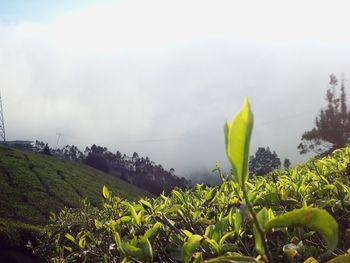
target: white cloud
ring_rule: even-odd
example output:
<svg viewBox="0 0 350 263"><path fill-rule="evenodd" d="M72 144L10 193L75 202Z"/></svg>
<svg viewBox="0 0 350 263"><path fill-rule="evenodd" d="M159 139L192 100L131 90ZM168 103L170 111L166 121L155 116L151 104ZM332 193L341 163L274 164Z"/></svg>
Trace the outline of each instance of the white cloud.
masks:
<svg viewBox="0 0 350 263"><path fill-rule="evenodd" d="M136 151L149 156L169 168L174 167L184 174L189 167L213 167L216 160L225 160L221 130L222 123L238 110L245 95L250 95L256 116L256 127L253 139L253 151L259 146L269 146L283 157L288 157L295 161L302 160L297 154L296 148L302 132L311 127L317 110L322 104L329 73L344 73L350 76L350 35L346 34L349 18L345 2L299 1L287 2L273 1L139 1L130 0L96 6L56 18L49 23L42 24L25 21L9 24L0 24L0 87L3 94L7 133L10 139L43 139L55 144L55 132L63 132L65 142L81 146L93 143L99 143L129 153ZM303 116L264 124L264 122L315 110Z"/></svg>

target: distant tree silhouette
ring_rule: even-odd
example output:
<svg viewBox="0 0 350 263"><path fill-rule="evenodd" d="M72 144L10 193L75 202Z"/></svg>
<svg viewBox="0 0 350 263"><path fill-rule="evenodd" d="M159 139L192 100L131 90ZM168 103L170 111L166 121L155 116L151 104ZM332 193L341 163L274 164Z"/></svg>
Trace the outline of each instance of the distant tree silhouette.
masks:
<svg viewBox="0 0 350 263"><path fill-rule="evenodd" d="M46 145L44 142L36 140L35 143L34 148L33 146L33 151L38 152L42 152L44 149Z"/></svg>
<svg viewBox="0 0 350 263"><path fill-rule="evenodd" d="M304 132L302 136L302 141L298 147L300 153L303 154L312 151L318 154L326 154L331 152L335 149L343 147L350 141L350 112L347 107L344 77L341 82L340 93L338 98L336 88L338 85L338 81L335 75L333 73L330 77L329 87L326 94L326 100L328 104L326 108L321 110L318 116L315 120L315 126L312 130Z"/></svg>
<svg viewBox="0 0 350 263"><path fill-rule="evenodd" d="M136 185L152 193L157 195L163 192L169 193L175 186L183 189L189 187L190 183L187 179L179 177L175 175L175 169L171 168L168 172L160 164L156 164L147 157L144 158L139 156L135 151L131 157L118 151L114 154L104 147L93 144L90 148L86 146L84 153L77 147L73 145L66 145L60 149L50 149L48 145L43 142L36 141L34 151L47 154L54 155L59 158L77 162L83 162L92 167L119 177L124 180Z"/></svg>
<svg viewBox="0 0 350 263"><path fill-rule="evenodd" d="M277 152L271 152L269 148L259 147L255 154L255 156L250 156L249 167L250 174L251 176L255 175L259 176L264 175L276 169L280 168L281 164L281 162L276 153Z"/></svg>
<svg viewBox="0 0 350 263"><path fill-rule="evenodd" d="M58 149L57 154L60 154L64 159L74 161L83 161L84 157L82 152L79 150L77 146L71 145L67 145L62 148L63 149Z"/></svg>
<svg viewBox="0 0 350 263"><path fill-rule="evenodd" d="M108 173L110 170L110 168L106 157L110 157L110 155L107 148L105 147L98 146L94 144L90 148L86 147L85 151L86 157L84 162L88 165L100 170Z"/></svg>
<svg viewBox="0 0 350 263"><path fill-rule="evenodd" d="M103 171L107 173L109 172L109 166L106 160L101 156L91 153L86 157L85 162L86 164L99 170Z"/></svg>
<svg viewBox="0 0 350 263"><path fill-rule="evenodd" d="M51 152L50 148L49 147L47 143L42 151L43 154L48 155L52 155Z"/></svg>
<svg viewBox="0 0 350 263"><path fill-rule="evenodd" d="M283 163L283 167L287 169L290 167L291 163L289 159L287 158L286 158Z"/></svg>

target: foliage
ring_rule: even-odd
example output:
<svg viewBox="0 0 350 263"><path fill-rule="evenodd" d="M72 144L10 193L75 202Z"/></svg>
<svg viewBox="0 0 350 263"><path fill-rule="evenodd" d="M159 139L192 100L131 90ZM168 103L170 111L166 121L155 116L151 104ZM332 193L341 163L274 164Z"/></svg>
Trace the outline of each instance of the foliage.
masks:
<svg viewBox="0 0 350 263"><path fill-rule="evenodd" d="M30 239L32 242L42 226L48 222L50 211L59 212L64 206L73 207L80 207L81 199L84 197L95 206L102 206L101 197L99 189L104 185L106 185L120 196L132 200L136 200L142 196L150 196L150 194L113 176L103 173L88 166L62 160L49 156L16 150L4 146L0 146L0 255L0 262L11 262L3 259L3 255L2 248L9 252L14 251L26 251L25 246ZM7 247L11 247L10 251Z"/></svg>
<svg viewBox="0 0 350 263"><path fill-rule="evenodd" d="M272 171L281 167L281 162L276 153L277 152L271 152L269 148L259 147L254 156L251 156L249 162L249 168L250 174L251 176L255 175L259 176L264 175Z"/></svg>
<svg viewBox="0 0 350 263"><path fill-rule="evenodd" d="M81 198L85 198L95 206L101 205L100 193L99 189L104 185L106 185L120 196L131 200L135 200L146 195L150 196L150 194L117 178L94 169L82 164L78 164L54 158L54 157L31 153L0 146L0 218L5 218L18 220L30 224L46 223L50 210L56 212L65 206L71 207L75 207L79 206Z"/></svg>
<svg viewBox="0 0 350 263"><path fill-rule="evenodd" d="M28 224L12 220L6 219L0 219L0 247L22 247L24 248L27 244L28 240L35 240L35 238L43 232L41 228Z"/></svg>
<svg viewBox="0 0 350 263"><path fill-rule="evenodd" d="M350 161L350 147L335 151L332 156L312 160L304 165L271 173L264 177L255 177L248 180L248 153L249 138L243 134L238 141L233 129L237 129L249 136L252 126L252 121L249 103L247 100L243 109L233 122L226 124L226 144L228 148L235 147L243 156L236 156L231 149L226 149L234 170L234 175L219 174L222 181L221 186L211 187L200 185L188 190L174 189L169 196L162 194L156 198L143 198L136 202L128 202L111 194L107 187L103 188L104 205L100 209L91 207L87 204L81 209L65 209L51 217L51 221L39 246L33 248L35 252L55 262L182 262L268 262L304 262L315 262L328 260L336 255L342 256L332 262L347 259L346 251L350 246L349 232L350 224L348 217L350 210L350 199L349 174L347 174L347 165ZM339 244L336 240L339 226Z"/></svg>
<svg viewBox="0 0 350 263"><path fill-rule="evenodd" d="M347 106L344 79L342 79L339 97L337 97L336 89L338 82L336 76L332 74L330 77L329 87L326 94L326 100L328 104L326 109L322 109L315 121L315 125L316 127L309 131L306 131L302 136L302 141L299 145L298 148L301 154L303 154L312 151L318 154L328 153L338 148L344 147L350 140L350 113Z"/></svg>
<svg viewBox="0 0 350 263"><path fill-rule="evenodd" d="M58 158L86 164L94 168L110 174L139 187L151 193L159 195L163 191L170 192L175 186L184 189L190 186L190 181L181 176L181 178L175 175L175 171L172 167L168 172L159 164L156 164L147 157L140 157L135 151L132 156L132 157L122 154L117 150L115 154L109 151L108 148L100 146L94 144L90 147L86 147L84 154L77 146L71 145L66 145L60 149L51 149L44 142L36 141L33 151L41 153L45 147L45 151Z"/></svg>
<svg viewBox="0 0 350 263"><path fill-rule="evenodd" d="M42 153L46 155L52 155L49 147L47 143L41 153Z"/></svg>
<svg viewBox="0 0 350 263"><path fill-rule="evenodd" d="M108 173L110 169L108 164L106 160L102 156L95 154L91 153L90 152L84 161L84 163L88 165L104 172Z"/></svg>
<svg viewBox="0 0 350 263"><path fill-rule="evenodd" d="M283 163L283 167L287 169L290 167L291 163L289 159L287 158L286 158Z"/></svg>

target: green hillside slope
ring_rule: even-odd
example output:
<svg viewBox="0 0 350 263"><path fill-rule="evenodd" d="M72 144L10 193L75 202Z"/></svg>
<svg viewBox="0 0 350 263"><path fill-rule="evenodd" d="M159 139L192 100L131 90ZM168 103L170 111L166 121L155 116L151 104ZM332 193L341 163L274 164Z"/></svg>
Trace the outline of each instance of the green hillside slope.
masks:
<svg viewBox="0 0 350 263"><path fill-rule="evenodd" d="M74 207L78 206L81 199L86 197L93 205L97 205L101 203L101 196L100 192L103 185L106 185L121 197L131 200L135 200L142 196L151 195L146 192L117 178L94 169L85 165L57 159L53 157L40 154L31 153L0 146L0 219L3 221L14 220L30 224L46 224L50 211L59 211L63 206Z"/></svg>

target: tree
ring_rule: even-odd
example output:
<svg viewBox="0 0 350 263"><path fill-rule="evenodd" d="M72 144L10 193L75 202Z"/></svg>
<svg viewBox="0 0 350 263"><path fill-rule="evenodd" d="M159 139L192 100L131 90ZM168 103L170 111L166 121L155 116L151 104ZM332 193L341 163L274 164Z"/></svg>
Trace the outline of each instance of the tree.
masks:
<svg viewBox="0 0 350 263"><path fill-rule="evenodd" d="M41 153L45 154L46 155L51 155L51 151L48 145L47 143Z"/></svg>
<svg viewBox="0 0 350 263"><path fill-rule="evenodd" d="M107 159L110 156L107 148L106 147L96 146L94 143L91 148L86 147L85 152L85 154L87 154L85 161L86 164L100 170L108 173L110 169Z"/></svg>
<svg viewBox="0 0 350 263"><path fill-rule="evenodd" d="M250 174L251 176L255 175L259 176L264 175L276 169L280 168L281 164L281 162L276 153L277 152L271 152L269 148L259 147L257 151L254 156L250 156L249 167Z"/></svg>
<svg viewBox="0 0 350 263"><path fill-rule="evenodd" d="M288 169L290 167L291 163L289 159L287 158L286 158L283 163L283 167L286 169Z"/></svg>
<svg viewBox="0 0 350 263"><path fill-rule="evenodd" d="M106 160L101 156L93 154L89 154L86 158L85 163L90 166L102 171L106 172L107 174L109 171L109 166Z"/></svg>
<svg viewBox="0 0 350 263"><path fill-rule="evenodd" d="M335 75L333 73L330 77L329 87L326 94L326 100L328 104L326 108L321 110L318 116L315 120L315 126L312 130L304 132L301 139L302 141L298 147L301 155L311 151L315 152L317 154L327 154L338 148L344 147L350 140L350 112L347 108L346 96L344 78L342 79L341 84L340 93L338 98L336 88L338 85L338 81Z"/></svg>
<svg viewBox="0 0 350 263"><path fill-rule="evenodd" d="M33 150L36 152L42 152L44 149L46 145L44 142L36 140L35 143Z"/></svg>
<svg viewBox="0 0 350 263"><path fill-rule="evenodd" d="M84 157L82 152L81 152L77 146L71 145L65 145L60 151L63 159L79 162L77 161L83 161Z"/></svg>

